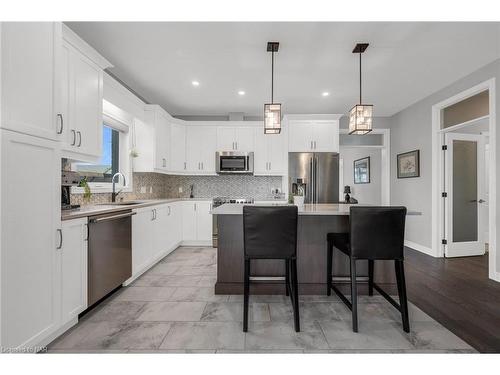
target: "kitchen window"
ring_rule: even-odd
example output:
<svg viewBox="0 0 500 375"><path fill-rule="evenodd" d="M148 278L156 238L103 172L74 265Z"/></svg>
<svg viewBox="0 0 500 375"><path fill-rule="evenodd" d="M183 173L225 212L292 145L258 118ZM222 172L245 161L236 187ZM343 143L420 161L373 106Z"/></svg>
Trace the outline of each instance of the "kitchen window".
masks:
<svg viewBox="0 0 500 375"><path fill-rule="evenodd" d="M92 193L112 192L112 176L119 171L125 175L127 185L123 188L123 180L117 181L120 190L127 192L132 191L131 176L132 176L129 152L129 127L109 116L104 115L104 119L102 135L102 154L100 159L95 163L84 162L76 161L72 162L71 169L79 173L81 177L86 177ZM83 188L77 187L72 187L72 193L84 193Z"/></svg>

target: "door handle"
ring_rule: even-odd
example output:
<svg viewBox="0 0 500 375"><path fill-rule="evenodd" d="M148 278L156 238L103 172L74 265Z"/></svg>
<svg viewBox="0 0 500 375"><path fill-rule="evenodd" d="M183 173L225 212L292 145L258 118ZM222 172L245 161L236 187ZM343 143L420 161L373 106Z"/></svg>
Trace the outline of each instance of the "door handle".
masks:
<svg viewBox="0 0 500 375"><path fill-rule="evenodd" d="M73 128L71 131L73 136L73 140L71 144L71 146L75 146L76 144L76 132Z"/></svg>
<svg viewBox="0 0 500 375"><path fill-rule="evenodd" d="M63 240L62 229L57 229L57 231L59 235L59 244L56 248L57 250L61 249L63 244Z"/></svg>
<svg viewBox="0 0 500 375"><path fill-rule="evenodd" d="M57 132L57 134L62 134L64 126L64 124L63 115L59 113L58 115L57 113L57 116L59 120L60 124L60 128Z"/></svg>
<svg viewBox="0 0 500 375"><path fill-rule="evenodd" d="M482 199L479 199L478 203L485 203L486 201Z"/></svg>
<svg viewBox="0 0 500 375"><path fill-rule="evenodd" d="M78 147L80 147L82 142L82 136L80 131L77 131L79 141L78 142L77 148Z"/></svg>

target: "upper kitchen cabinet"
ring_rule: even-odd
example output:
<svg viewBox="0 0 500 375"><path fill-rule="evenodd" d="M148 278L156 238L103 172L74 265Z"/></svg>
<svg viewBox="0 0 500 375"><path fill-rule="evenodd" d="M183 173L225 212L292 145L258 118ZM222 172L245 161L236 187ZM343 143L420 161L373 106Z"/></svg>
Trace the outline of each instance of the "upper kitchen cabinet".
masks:
<svg viewBox="0 0 500 375"><path fill-rule="evenodd" d="M61 108L58 116L61 124L63 156L74 159L94 162L100 158L102 151L103 105L103 71L112 65L67 27L63 25L63 37L60 60L61 90Z"/></svg>
<svg viewBox="0 0 500 375"><path fill-rule="evenodd" d="M286 149L286 134L264 134L262 127L255 128L255 144L254 167L254 175L276 175L278 176L287 174L287 163L286 158L287 154Z"/></svg>
<svg viewBox="0 0 500 375"><path fill-rule="evenodd" d="M198 175L215 175L215 155L217 144L217 135L216 128L212 126L186 126L186 153L187 173Z"/></svg>
<svg viewBox="0 0 500 375"><path fill-rule="evenodd" d="M59 59L61 40L61 23L55 22L1 22L0 26L1 42L1 101L1 120L0 127L26 134L53 140L59 139L63 124L63 119L58 114L58 78L59 70L57 66Z"/></svg>
<svg viewBox="0 0 500 375"><path fill-rule="evenodd" d="M302 115L297 115L297 119L291 116L288 120L289 134L289 152L339 152L339 121L340 115L321 115L320 119L315 119L313 114L309 120Z"/></svg>
<svg viewBox="0 0 500 375"><path fill-rule="evenodd" d="M134 170L137 172L153 172L166 173L170 172L171 162L171 117L159 105L145 105L145 117L146 123L136 124L135 130L136 134L137 151L139 155L134 162Z"/></svg>
<svg viewBox="0 0 500 375"><path fill-rule="evenodd" d="M249 152L254 151L254 127L234 127L218 126L217 129L217 151L232 151Z"/></svg>
<svg viewBox="0 0 500 375"><path fill-rule="evenodd" d="M182 173L186 172L187 168L186 155L186 128L183 124L172 123L171 128L170 161L170 168L172 172L177 173Z"/></svg>

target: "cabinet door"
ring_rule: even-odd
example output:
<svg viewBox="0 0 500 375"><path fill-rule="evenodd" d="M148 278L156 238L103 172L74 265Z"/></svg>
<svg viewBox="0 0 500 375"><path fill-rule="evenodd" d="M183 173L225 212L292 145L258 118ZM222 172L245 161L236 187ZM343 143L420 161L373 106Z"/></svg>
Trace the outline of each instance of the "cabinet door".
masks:
<svg viewBox="0 0 500 375"><path fill-rule="evenodd" d="M287 172L287 156L285 140L285 135L279 134L273 134L269 135L266 135L267 140L268 152L268 175L285 175Z"/></svg>
<svg viewBox="0 0 500 375"><path fill-rule="evenodd" d="M236 136L235 138L236 144L236 150L243 152L250 152L254 151L254 128L248 127L243 127L239 128L235 128L235 132Z"/></svg>
<svg viewBox="0 0 500 375"><path fill-rule="evenodd" d="M165 171L169 170L170 164L170 125L167 119L163 113L156 112L155 120L156 118L155 125L155 168Z"/></svg>
<svg viewBox="0 0 500 375"><path fill-rule="evenodd" d="M13 348L21 346L37 345L57 329L60 318L60 272L57 253L60 240L56 230L60 227L60 180L61 160L57 142L5 130L1 130L0 182L1 226L0 241L1 303L1 328L0 346Z"/></svg>
<svg viewBox="0 0 500 375"><path fill-rule="evenodd" d="M191 126L186 126L186 160L187 172L192 173L200 173L201 169L200 156L200 147L202 147L202 140L199 139L200 135L198 131L199 127Z"/></svg>
<svg viewBox="0 0 500 375"><path fill-rule="evenodd" d="M255 138L254 161L254 175L269 175L269 164L268 151L269 147L268 142L270 136L263 133L262 129L255 129Z"/></svg>
<svg viewBox="0 0 500 375"><path fill-rule="evenodd" d="M289 152L306 152L313 151L313 139L314 137L312 124L307 122L290 122L289 129Z"/></svg>
<svg viewBox="0 0 500 375"><path fill-rule="evenodd" d="M144 269L148 265L151 260L153 243L154 214L152 209L148 207L143 209L136 210L136 215L132 216L132 274L136 275Z"/></svg>
<svg viewBox="0 0 500 375"><path fill-rule="evenodd" d="M162 205L160 206L154 206L155 214L154 227L153 242L153 246L152 259L156 259L159 255L167 250L168 246L169 239L168 216L168 205Z"/></svg>
<svg viewBox="0 0 500 375"><path fill-rule="evenodd" d="M60 114L62 117L62 135L61 133L62 149L65 150L72 151L76 145L77 137L76 130L71 121L70 115L71 115L71 103L73 98L72 91L73 84L71 82L72 73L71 72L71 48L63 41L61 49L60 78L60 86L61 90L60 99Z"/></svg>
<svg viewBox="0 0 500 375"><path fill-rule="evenodd" d="M171 232L172 246L172 250L175 250L176 246L182 241L182 237L183 227L182 229L183 221L183 202L175 202L170 205L171 209L170 217L171 223Z"/></svg>
<svg viewBox="0 0 500 375"><path fill-rule="evenodd" d="M217 151L236 151L236 136L234 127L218 127L216 131L217 143Z"/></svg>
<svg viewBox="0 0 500 375"><path fill-rule="evenodd" d="M171 124L171 140L170 159L171 163L170 166L170 170L174 172L183 172L187 169L186 160L186 134L184 125L176 124Z"/></svg>
<svg viewBox="0 0 500 375"><path fill-rule="evenodd" d="M61 251L61 273L62 319L61 324L65 324L75 318L87 308L87 218L64 221L62 224L62 233L63 245Z"/></svg>
<svg viewBox="0 0 500 375"><path fill-rule="evenodd" d="M71 64L73 75L72 82L74 86L72 90L74 97L71 102L73 108L71 118L71 122L76 130L76 151L83 154L95 157L100 157L102 153L102 128L103 120L102 111L103 89L102 69L85 56L81 54L77 51L73 51L72 55Z"/></svg>
<svg viewBox="0 0 500 375"><path fill-rule="evenodd" d="M55 64L58 58L58 51L60 47L61 29L61 24L52 22L2 22L1 27L1 101L1 127L27 134L54 140L58 139L58 122L56 116L55 97L58 96Z"/></svg>
<svg viewBox="0 0 500 375"><path fill-rule="evenodd" d="M339 128L338 121L334 121L332 122L322 122L314 123L313 127L314 129L314 152L339 152Z"/></svg>
<svg viewBox="0 0 500 375"><path fill-rule="evenodd" d="M212 215L209 213L211 209L211 202L195 202L196 215L196 219L197 237L196 235L198 241L206 241L210 242L212 239Z"/></svg>
<svg viewBox="0 0 500 375"><path fill-rule="evenodd" d="M203 127L199 127L198 131L200 155L201 169L201 173L206 174L215 174L215 163L216 141L216 129L213 127L209 127L205 126Z"/></svg>
<svg viewBox="0 0 500 375"><path fill-rule="evenodd" d="M195 209L195 202L188 201L183 203L182 212L182 224L183 241L195 241L197 238L197 217Z"/></svg>

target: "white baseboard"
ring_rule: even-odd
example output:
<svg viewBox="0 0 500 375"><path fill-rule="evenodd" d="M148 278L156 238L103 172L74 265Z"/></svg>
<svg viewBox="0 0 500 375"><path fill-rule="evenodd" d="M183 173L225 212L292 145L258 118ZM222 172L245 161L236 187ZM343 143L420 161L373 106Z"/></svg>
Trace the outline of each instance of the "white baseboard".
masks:
<svg viewBox="0 0 500 375"><path fill-rule="evenodd" d="M433 257L437 257L433 250L430 248L416 243L408 240L404 240L404 245L408 247L421 252L427 255L429 255Z"/></svg>
<svg viewBox="0 0 500 375"><path fill-rule="evenodd" d="M179 245L179 246L194 247L212 247L212 242L211 240L207 241L201 241L196 240L192 241L182 241Z"/></svg>
<svg viewBox="0 0 500 375"><path fill-rule="evenodd" d="M489 276L490 279L497 282L500 282L500 272L492 272L494 273L490 273Z"/></svg>

